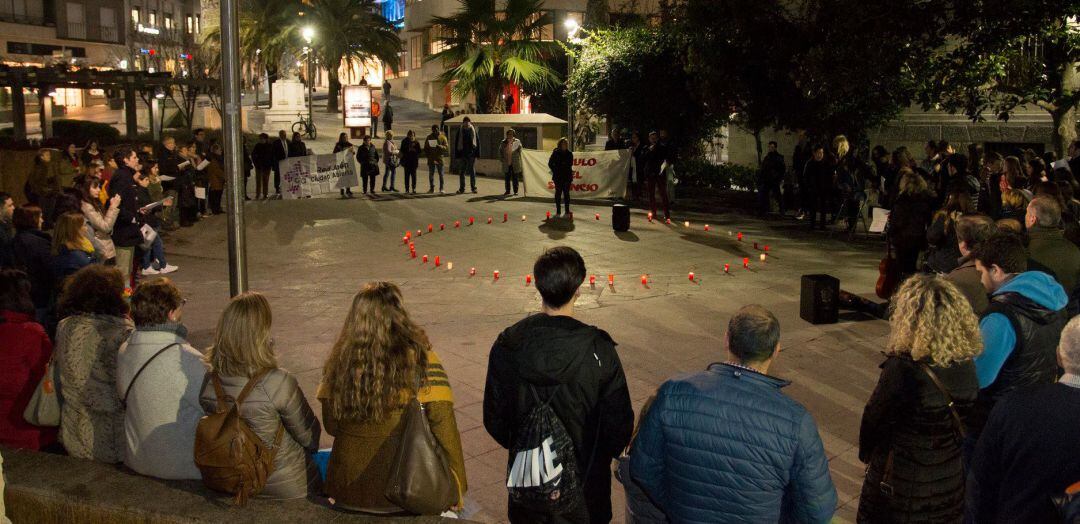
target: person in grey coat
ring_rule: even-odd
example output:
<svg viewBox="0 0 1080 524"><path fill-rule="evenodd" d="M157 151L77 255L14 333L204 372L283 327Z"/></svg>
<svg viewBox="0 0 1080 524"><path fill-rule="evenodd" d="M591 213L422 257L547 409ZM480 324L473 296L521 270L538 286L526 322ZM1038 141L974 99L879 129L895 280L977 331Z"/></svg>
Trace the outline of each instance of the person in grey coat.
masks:
<svg viewBox="0 0 1080 524"><path fill-rule="evenodd" d="M516 138L516 132L512 129L506 131L506 137L500 146L500 158L505 179L505 191L503 196L509 196L512 188L514 196L517 196L519 191L519 178L523 172L522 159L523 146L520 140Z"/></svg>
<svg viewBox="0 0 1080 524"><path fill-rule="evenodd" d="M321 426L310 407L294 375L278 367L270 335L272 316L268 300L259 293L249 292L234 297L222 314L218 324L214 345L206 351L206 360L212 373L219 379L228 403L239 396L250 378L269 368L239 407L241 417L263 441L267 446L272 446L278 433L282 432L281 441L276 450L273 469L259 497L277 499L302 498L320 491L319 475L310 455L317 450L321 434ZM202 389L199 402L207 413L219 412L219 402L211 376Z"/></svg>
<svg viewBox="0 0 1080 524"><path fill-rule="evenodd" d="M200 479L201 475L193 460L196 426L205 413L199 402L199 394L205 378L206 367L201 354L186 341L186 329L181 322L183 302L180 292L169 279L163 277L141 282L131 297L132 315L136 329L120 349L117 361L116 392L124 405L125 465L140 474L161 479Z"/></svg>

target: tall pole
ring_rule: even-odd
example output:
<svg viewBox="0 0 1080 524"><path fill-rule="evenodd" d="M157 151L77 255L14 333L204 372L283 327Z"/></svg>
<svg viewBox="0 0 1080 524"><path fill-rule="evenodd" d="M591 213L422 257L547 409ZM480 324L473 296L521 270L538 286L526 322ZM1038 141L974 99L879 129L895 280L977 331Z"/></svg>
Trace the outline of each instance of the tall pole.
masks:
<svg viewBox="0 0 1080 524"><path fill-rule="evenodd" d="M308 47L307 57L308 105L309 118L308 120L309 124L313 124L313 100L314 80L312 76L312 48ZM309 128L309 138L310 136L310 126Z"/></svg>
<svg viewBox="0 0 1080 524"><path fill-rule="evenodd" d="M569 90L566 90L567 109L567 113L569 150L574 152L575 146L574 114L572 100ZM574 55L571 53L567 53L568 63L567 78L572 76L574 64Z"/></svg>
<svg viewBox="0 0 1080 524"><path fill-rule="evenodd" d="M231 297L247 291L248 282L243 200L244 167L242 142L238 18L238 0L222 0L220 6L220 23L222 46L222 95L224 111L223 126L223 135L225 150L225 167L228 179L227 185L228 241L230 288Z"/></svg>

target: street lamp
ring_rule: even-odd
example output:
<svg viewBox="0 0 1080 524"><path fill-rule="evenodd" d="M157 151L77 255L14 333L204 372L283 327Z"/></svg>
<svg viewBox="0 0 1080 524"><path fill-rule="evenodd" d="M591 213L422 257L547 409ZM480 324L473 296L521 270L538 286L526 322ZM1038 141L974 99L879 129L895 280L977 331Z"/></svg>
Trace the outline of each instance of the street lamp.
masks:
<svg viewBox="0 0 1080 524"><path fill-rule="evenodd" d="M572 101L568 89L566 94L567 110L567 119L569 131L569 147L570 151L574 151L575 137L575 121ZM567 42L573 44L578 44L582 40L576 36L581 28L576 20L568 17L564 22L564 26L567 31ZM568 62L567 79L572 75L574 64L574 56L572 52L568 52L567 55Z"/></svg>
<svg viewBox="0 0 1080 524"><path fill-rule="evenodd" d="M261 61L260 63L261 48L255 50L256 57L255 64L255 109L259 109L259 92L261 89Z"/></svg>
<svg viewBox="0 0 1080 524"><path fill-rule="evenodd" d="M309 118L309 125L313 123L313 91L314 85L312 77L311 59L313 50L310 46L315 35L314 27L306 26L302 29L301 34L305 41L309 45L305 48L307 55L307 82Z"/></svg>

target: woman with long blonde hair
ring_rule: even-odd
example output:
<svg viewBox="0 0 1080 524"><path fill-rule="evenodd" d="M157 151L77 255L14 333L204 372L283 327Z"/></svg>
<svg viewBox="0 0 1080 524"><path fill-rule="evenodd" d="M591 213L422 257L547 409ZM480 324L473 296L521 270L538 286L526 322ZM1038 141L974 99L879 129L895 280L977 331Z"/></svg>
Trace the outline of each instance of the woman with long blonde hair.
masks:
<svg viewBox="0 0 1080 524"><path fill-rule="evenodd" d="M82 214L74 212L61 214L57 219L53 231L51 254L52 254L52 270L57 283L61 283L70 275L94 262L95 250L89 239L84 235L85 218Z"/></svg>
<svg viewBox="0 0 1080 524"><path fill-rule="evenodd" d="M963 515L964 491L964 473L961 461L965 422L972 409L979 389L973 358L983 350L977 319L969 303L955 285L940 276L918 275L907 279L893 298L893 310L890 318L891 332L879 381L864 410L859 437L859 459L868 464L858 511L858 522L960 522Z"/></svg>
<svg viewBox="0 0 1080 524"><path fill-rule="evenodd" d="M387 282L367 283L355 296L343 327L324 367L323 380L317 395L322 405L323 419L327 432L336 437L327 468L326 492L340 509L383 514L403 512L385 499L385 493L395 452L400 444L404 409L414 396L423 406L434 436L445 452L459 488L458 508L467 487L462 451L454 413L453 398L447 376L424 331L412 321L404 307L399 287Z"/></svg>
<svg viewBox="0 0 1080 524"><path fill-rule="evenodd" d="M317 451L321 434L320 426L293 374L278 367L271 334L272 315L269 303L263 294L247 292L233 298L222 313L217 326L214 345L205 352L205 358L210 370L200 396L200 404L207 413L217 412L238 398L250 381L255 382L238 407L241 417L268 446L275 447L274 467L260 495L268 498L283 499L302 498L319 491L318 471L311 459L311 453ZM219 403L218 389L222 394L223 405Z"/></svg>

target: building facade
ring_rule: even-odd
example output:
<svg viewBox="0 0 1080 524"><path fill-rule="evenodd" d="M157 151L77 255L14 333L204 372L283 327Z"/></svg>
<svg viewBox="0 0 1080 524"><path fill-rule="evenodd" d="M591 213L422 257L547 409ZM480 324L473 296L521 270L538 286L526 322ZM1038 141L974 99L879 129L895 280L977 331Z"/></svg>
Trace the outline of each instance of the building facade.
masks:
<svg viewBox="0 0 1080 524"><path fill-rule="evenodd" d="M125 0L127 21L127 51L128 69L166 71L182 74L195 52L204 29L201 3L197 0Z"/></svg>

